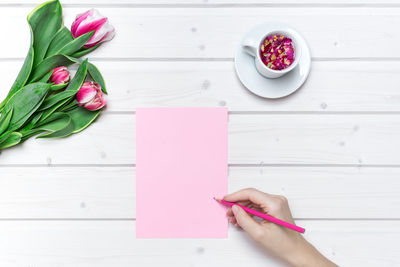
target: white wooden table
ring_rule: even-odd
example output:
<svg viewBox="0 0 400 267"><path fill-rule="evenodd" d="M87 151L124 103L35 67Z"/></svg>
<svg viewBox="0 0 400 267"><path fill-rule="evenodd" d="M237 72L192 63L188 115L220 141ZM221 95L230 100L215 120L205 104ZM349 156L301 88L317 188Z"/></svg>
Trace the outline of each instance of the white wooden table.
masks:
<svg viewBox="0 0 400 267"><path fill-rule="evenodd" d="M0 154L0 266L10 267L165 266L175 267L200 266L280 266L277 262L264 255L244 234L233 227L229 229L229 239L135 240L135 108L146 106L228 106L230 111L229 134L229 191L247 187L255 187L268 192L287 195L297 222L307 228L306 236L328 257L342 266L400 266L400 1L392 0L117 0L63 0L65 21L69 27L75 15L93 7L108 16L117 29L116 38L89 56L104 73L110 93L107 111L86 131L63 140L30 140L16 148L4 151ZM278 20L295 26L309 42L313 59L311 76L299 92L285 99L270 101L256 97L243 88L234 72L233 57L238 41L249 28L268 20ZM29 34L25 17L40 0L0 0L0 97L4 97L19 70L27 50Z"/></svg>

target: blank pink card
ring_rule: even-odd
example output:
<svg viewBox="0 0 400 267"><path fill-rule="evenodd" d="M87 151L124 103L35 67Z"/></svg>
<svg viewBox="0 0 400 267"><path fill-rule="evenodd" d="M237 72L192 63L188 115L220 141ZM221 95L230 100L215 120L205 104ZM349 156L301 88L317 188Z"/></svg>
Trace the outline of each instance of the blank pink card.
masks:
<svg viewBox="0 0 400 267"><path fill-rule="evenodd" d="M138 108L136 114L136 238L227 238L228 224L225 213L225 209L213 199L214 196L221 197L227 193L227 176L228 144L227 140L228 116L226 108Z"/></svg>

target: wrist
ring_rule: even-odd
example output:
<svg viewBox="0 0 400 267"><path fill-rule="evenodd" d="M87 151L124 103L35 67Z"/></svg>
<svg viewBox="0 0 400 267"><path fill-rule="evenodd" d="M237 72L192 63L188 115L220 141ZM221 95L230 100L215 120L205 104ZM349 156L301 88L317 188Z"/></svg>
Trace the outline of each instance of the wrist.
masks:
<svg viewBox="0 0 400 267"><path fill-rule="evenodd" d="M287 261L290 265L294 267L317 266L322 266L317 264L318 261L319 263L319 254L317 250L301 236L293 246L292 253L288 256Z"/></svg>
<svg viewBox="0 0 400 267"><path fill-rule="evenodd" d="M294 267L308 267L315 266L317 267L326 266L327 259L323 255L318 252L314 246L313 246L301 236L301 238L296 243L291 255L287 260L290 265Z"/></svg>

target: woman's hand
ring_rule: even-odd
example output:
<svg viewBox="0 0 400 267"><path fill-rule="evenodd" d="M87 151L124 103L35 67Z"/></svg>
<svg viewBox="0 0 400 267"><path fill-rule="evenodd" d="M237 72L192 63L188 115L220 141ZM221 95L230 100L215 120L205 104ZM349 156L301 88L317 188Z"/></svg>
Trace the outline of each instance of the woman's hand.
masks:
<svg viewBox="0 0 400 267"><path fill-rule="evenodd" d="M327 259L321 254L309 243L308 243L300 233L264 220L259 223L248 214L240 207L236 205L227 210L227 214L230 218L230 222L243 228L263 249L293 266L316 266L320 267L327 266L337 266ZM295 224L286 198L282 196L268 194L252 188L244 189L228 195L223 198L227 201L234 202L239 204L262 212L293 224Z"/></svg>

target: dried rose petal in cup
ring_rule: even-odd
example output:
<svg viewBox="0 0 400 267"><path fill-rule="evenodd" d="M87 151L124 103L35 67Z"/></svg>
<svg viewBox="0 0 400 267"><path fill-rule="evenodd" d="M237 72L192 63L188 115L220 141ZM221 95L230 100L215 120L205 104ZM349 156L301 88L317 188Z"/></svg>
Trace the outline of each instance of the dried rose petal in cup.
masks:
<svg viewBox="0 0 400 267"><path fill-rule="evenodd" d="M260 54L262 62L269 68L275 70L281 70L286 68L290 66L294 61L294 47L291 39L283 35L279 34L273 34L266 37L262 43L260 47Z"/></svg>

